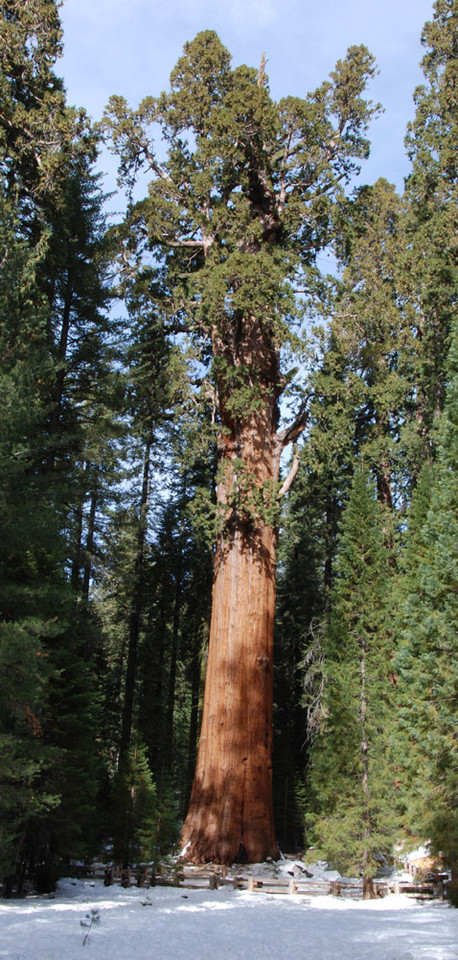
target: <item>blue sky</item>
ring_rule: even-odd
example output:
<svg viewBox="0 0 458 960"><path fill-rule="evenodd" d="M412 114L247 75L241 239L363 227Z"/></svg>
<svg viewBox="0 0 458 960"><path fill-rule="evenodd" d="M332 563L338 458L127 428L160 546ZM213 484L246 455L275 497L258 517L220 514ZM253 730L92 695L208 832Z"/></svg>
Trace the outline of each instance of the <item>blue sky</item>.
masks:
<svg viewBox="0 0 458 960"><path fill-rule="evenodd" d="M413 89L423 79L419 64L422 54L420 36L423 25L433 14L432 0L186 0L65 0L61 13L64 32L64 55L56 70L64 78L70 103L85 107L93 119L99 119L111 93L122 94L133 107L146 95L155 95L167 88L169 74L181 53L184 42L203 29L215 29L232 55L234 65L243 63L258 67L262 52L266 53L271 93L275 99L288 94L302 97L324 80L350 44L365 43L375 56L380 72L369 88L370 98L384 105L385 113L373 122L370 134L373 146L370 160L364 165L362 180L371 182L383 175L401 189L408 167L403 141L407 122L414 116Z"/></svg>

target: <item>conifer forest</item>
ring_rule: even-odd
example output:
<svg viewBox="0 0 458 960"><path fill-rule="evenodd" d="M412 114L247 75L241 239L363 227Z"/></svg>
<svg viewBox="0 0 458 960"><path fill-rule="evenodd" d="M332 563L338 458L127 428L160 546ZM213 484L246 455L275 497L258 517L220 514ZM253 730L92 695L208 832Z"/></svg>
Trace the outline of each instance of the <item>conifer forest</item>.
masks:
<svg viewBox="0 0 458 960"><path fill-rule="evenodd" d="M366 94L377 65L366 46L351 46L316 90L273 101L264 58L254 66L235 66L216 32L207 29L188 41L162 93L148 91L138 107L114 93L100 122L68 104L58 65L63 43L59 0L1 0L0 44L0 892L7 897L30 887L49 892L72 861L98 857L124 866L157 860L181 849L189 862L252 863L307 849L348 876L362 876L367 897L380 864L397 848L429 844L458 882L458 480L457 164L458 0L436 0L422 34L422 82L414 93L405 143L410 166L403 193L383 178L367 185L358 178L359 164L370 152L370 125L382 108ZM116 157L120 188L128 198L123 217L110 217L96 164L102 147Z"/></svg>

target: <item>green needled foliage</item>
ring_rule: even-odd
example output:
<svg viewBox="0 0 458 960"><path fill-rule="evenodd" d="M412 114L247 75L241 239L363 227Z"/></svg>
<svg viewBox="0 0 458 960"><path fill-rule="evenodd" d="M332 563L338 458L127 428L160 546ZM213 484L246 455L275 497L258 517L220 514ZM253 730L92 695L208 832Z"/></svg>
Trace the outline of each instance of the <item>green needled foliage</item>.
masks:
<svg viewBox="0 0 458 960"><path fill-rule="evenodd" d="M334 529L338 521L330 515L334 508L334 501L324 477L309 470L304 449L300 468L292 488L285 502L279 547L275 633L273 780L274 805L277 834L282 850L300 849L303 842L303 811L297 801L297 788L303 781L310 743L315 734L320 713L322 686L322 644L323 624L329 599L329 566L335 552Z"/></svg>
<svg viewBox="0 0 458 960"><path fill-rule="evenodd" d="M0 622L0 870L7 894L14 889L14 876L17 870L18 852L24 850L28 823L33 818L42 818L59 803L59 796L50 788L47 792L43 785L43 775L54 763L54 751L43 744L42 731L43 704L50 667L46 652L46 641L51 625L47 625L38 617L28 616L17 622Z"/></svg>
<svg viewBox="0 0 458 960"><path fill-rule="evenodd" d="M56 147L61 146L61 125L65 117L65 101L62 82L53 73L54 62L61 51L61 33L57 2L53 0L33 0L24 4L19 0L5 0L0 7L1 20L0 31L0 97L1 101L0 122L0 149L2 156L0 167L10 195L17 197L34 196L46 192L54 178L60 161Z"/></svg>
<svg viewBox="0 0 458 960"><path fill-rule="evenodd" d="M31 227L45 205L56 201L56 191L65 175L70 154L77 147L82 152L93 151L94 139L89 130L84 111L77 111L66 106L63 83L54 72L55 61L62 53L61 39L62 35L59 17L60 0L5 0L0 5L0 174L8 197L19 203L25 222Z"/></svg>
<svg viewBox="0 0 458 960"><path fill-rule="evenodd" d="M421 38L426 50L422 63L426 83L415 91L416 115L408 131L407 144L413 168L405 188L410 207L407 219L409 245L404 267L417 319L417 418L421 452L432 460L436 452L437 462L424 467L411 507L408 536L403 561L404 574L396 591L398 628L402 641L398 655L400 719L398 745L405 801L405 824L407 832L430 840L433 852L442 852L456 878L458 865L456 749L457 721L456 636L457 619L456 598L457 559L456 548L457 483L456 412L456 308L458 281L456 262L456 151L457 129L456 92L458 13L454 0L436 0L433 19L426 24Z"/></svg>
<svg viewBox="0 0 458 960"><path fill-rule="evenodd" d="M386 621L389 568L384 529L384 517L365 469L357 467L348 504L343 514L336 566L336 578L332 593L332 606L323 647L324 661L324 684L321 731L312 746L309 779L311 793L306 820L307 844L313 848L311 856L326 859L347 875L361 874L368 892L382 856L390 853L395 833L393 782L389 753L390 715L393 691L390 679L391 643Z"/></svg>
<svg viewBox="0 0 458 960"><path fill-rule="evenodd" d="M426 51L422 64L426 82L415 90L416 115L408 130L406 144L412 163L412 171L406 182L406 197L408 201L406 228L408 241L402 266L411 308L418 356L416 369L419 447L418 458L431 454L430 431L444 405L444 376L451 322L455 312L458 286L457 264L456 208L458 200L456 147L458 130L456 97L458 53L458 13L455 0L436 0L433 19L425 24L421 39Z"/></svg>
<svg viewBox="0 0 458 960"><path fill-rule="evenodd" d="M314 260L317 252L331 239L330 208L355 169L355 158L367 156L366 127L376 108L361 98L366 82L374 72L373 59L364 47L351 47L345 60L338 63L329 81L305 99L288 98L276 104L271 100L265 78L246 67L231 69L229 55L213 31L204 31L189 43L171 76L171 92L145 99L137 111L131 111L121 97L112 97L103 126L120 158L120 177L130 185L144 164L152 176L148 198L131 206L127 221L120 230L124 262L146 262L152 253L161 267L151 296L160 297L163 312L170 317L171 329L184 329L200 340L200 357L206 361L213 352L212 376L227 416L237 422L264 407L267 392L278 396L283 389L269 357L294 335L287 326L298 317L293 288L302 280L311 290L315 282ZM266 358L261 363L246 339L250 317L260 324L259 335L266 339ZM168 158L162 162L155 149L156 130L161 132L168 147Z"/></svg>
<svg viewBox="0 0 458 960"><path fill-rule="evenodd" d="M458 417L457 395L458 377L458 345L456 323L449 356L445 406L438 433L438 460L425 475L412 505L411 528L404 563L405 574L399 588L402 598L398 605L398 627L402 640L397 658L399 710L399 750L404 777L407 829L429 839L433 853L442 853L456 880L458 876L458 833L456 812L458 803L458 697L457 642L458 608L456 590L458 571L458 485L456 468L458 453L457 437Z"/></svg>
<svg viewBox="0 0 458 960"><path fill-rule="evenodd" d="M35 0L25 3L12 1L0 4L0 321L0 378L4 401L0 418L0 520L2 528L2 553L0 563L0 619L2 635L2 659L12 667L6 674L7 690L2 690L0 734L9 759L4 768L2 820L9 838L0 863L0 878L7 892L18 891L31 879L43 889L53 889L58 858L87 851L94 819L99 776L97 737L98 722L93 662L94 622L70 590L69 571L75 564L74 528L75 502L80 499L84 435L82 408L102 392L92 384L107 368L101 357L105 327L101 316L107 300L102 250L102 199L91 171L95 143L84 116L66 107L63 85L54 72L54 64L61 51L58 5L54 0ZM22 637L24 677L14 666Z"/></svg>
<svg viewBox="0 0 458 960"><path fill-rule="evenodd" d="M339 212L342 223L341 255L344 268L335 299L334 312L324 339L325 349L322 366L312 377L317 397L312 406L311 444L306 456L313 469L322 471L328 461L336 485L348 482L349 466L355 453L359 452L374 468L379 501L389 508L407 494L415 475L415 455L411 451L411 433L415 430L417 349L409 312L406 307L405 282L401 268L407 240L404 228L404 204L390 184L381 178L372 186L362 187L350 203L344 203Z"/></svg>
<svg viewBox="0 0 458 960"><path fill-rule="evenodd" d="M12 205L1 197L0 237L3 265L0 280L0 383L3 399L0 416L0 523L2 531L2 549L0 559L0 588L1 670L0 713L2 824L0 880L13 873L30 816L45 811L57 799L39 783L41 772L50 766L54 755L43 743L43 711L46 701L46 686L51 670L46 651L47 638L56 632L54 599L59 596L58 573L61 557L58 519L39 472L45 443L44 427L46 389L49 384L51 367L43 343L46 318L44 298L36 286L36 272L44 253L40 245L29 247L18 235L18 220Z"/></svg>
<svg viewBox="0 0 458 960"><path fill-rule="evenodd" d="M156 859L162 843L165 847L175 840L178 830L176 804L168 791L160 800L158 791L150 770L145 746L135 737L133 742L119 767L115 785L111 818L115 861L126 867L133 863L147 862Z"/></svg>
<svg viewBox="0 0 458 960"><path fill-rule="evenodd" d="M8 205L3 202L2 237L7 251L0 289L0 352L2 359L0 379L5 400L0 419L0 519L2 530L2 551L0 563L0 613L5 685L0 697L1 709L0 735L7 748L2 771L3 824L14 823L9 852L4 849L0 863L1 878L16 873L10 885L19 890L25 875L42 861L44 848L49 848L48 809L53 807L52 826L55 835L59 833L62 794L67 793L67 814L75 838L74 824L85 819L83 807L90 794L79 793L74 784L84 782L83 770L94 749L95 712L88 709L86 695L90 698L91 678L83 678L83 650L76 654L74 637L78 632L78 621L65 576L67 544L62 534L64 518L61 499L44 467L47 455L47 418L53 370L46 347L46 301L36 283L37 268L42 266L36 252L14 236L12 225L8 235ZM85 747L81 748L76 728L85 724ZM20 672L14 667L20 645ZM71 760L62 761L62 748ZM85 825L93 819L94 805Z"/></svg>

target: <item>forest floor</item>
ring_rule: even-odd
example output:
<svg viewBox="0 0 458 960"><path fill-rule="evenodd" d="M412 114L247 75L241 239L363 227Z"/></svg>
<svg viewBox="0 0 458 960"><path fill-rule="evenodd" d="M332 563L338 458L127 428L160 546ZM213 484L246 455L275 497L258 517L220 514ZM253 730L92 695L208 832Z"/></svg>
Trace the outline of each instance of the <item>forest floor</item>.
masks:
<svg viewBox="0 0 458 960"><path fill-rule="evenodd" d="M438 901L418 902L403 895L368 901L325 896L279 895L242 891L223 886L217 890L187 889L177 887L123 888L117 884L106 888L101 880L60 880L55 894L0 901L0 960L73 960L93 956L100 960L150 960L153 956L166 960L332 960L458 960L458 910ZM266 864L252 870L258 877L270 873ZM290 863L279 869L289 871Z"/></svg>

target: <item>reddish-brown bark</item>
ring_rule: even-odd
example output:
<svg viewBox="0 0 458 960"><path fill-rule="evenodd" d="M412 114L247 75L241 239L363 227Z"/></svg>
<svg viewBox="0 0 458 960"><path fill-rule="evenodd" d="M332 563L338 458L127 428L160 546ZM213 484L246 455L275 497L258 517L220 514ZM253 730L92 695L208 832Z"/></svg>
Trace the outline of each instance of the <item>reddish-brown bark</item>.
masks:
<svg viewBox="0 0 458 960"><path fill-rule="evenodd" d="M237 523L229 541L219 545L213 594L213 607L203 716L197 765L189 809L182 836L186 858L195 862L233 863L237 859L255 863L279 855L273 828L271 762L272 716L273 623L275 585L275 535L270 527L250 532Z"/></svg>
<svg viewBox="0 0 458 960"><path fill-rule="evenodd" d="M225 512L225 526L216 548L208 661L201 732L196 771L188 813L182 832L184 855L189 861L229 863L236 861L259 862L269 856L276 859L279 855L274 832L272 801L272 724L273 636L275 592L276 531L263 516L251 493L269 488L278 477L279 443L276 431L278 413L276 392L277 360L271 344L263 343L259 326L251 324L249 338L238 345L245 361L255 362L261 402L255 411L235 418L221 401L222 425L220 444L222 466L217 496L221 510ZM236 488L242 486L243 492L237 500Z"/></svg>

